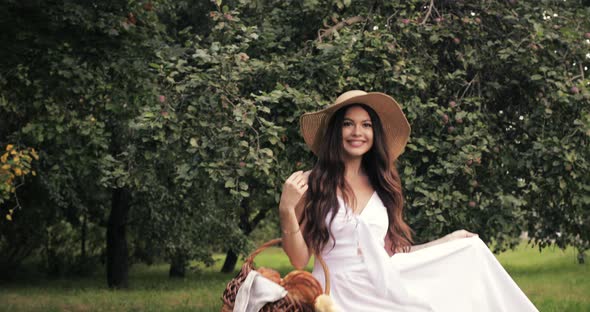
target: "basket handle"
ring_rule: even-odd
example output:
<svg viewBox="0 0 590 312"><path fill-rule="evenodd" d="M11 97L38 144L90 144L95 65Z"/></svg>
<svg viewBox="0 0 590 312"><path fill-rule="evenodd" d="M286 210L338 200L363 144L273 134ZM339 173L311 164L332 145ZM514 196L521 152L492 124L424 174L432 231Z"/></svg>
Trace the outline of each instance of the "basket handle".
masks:
<svg viewBox="0 0 590 312"><path fill-rule="evenodd" d="M252 264L256 256L269 247L276 245L282 242L282 238L277 238L269 241L263 244L254 251L246 258L245 262ZM330 276L329 269L327 265L323 259L318 253L314 253L315 259L319 261L325 274L325 288L324 293L329 296L330 293Z"/></svg>

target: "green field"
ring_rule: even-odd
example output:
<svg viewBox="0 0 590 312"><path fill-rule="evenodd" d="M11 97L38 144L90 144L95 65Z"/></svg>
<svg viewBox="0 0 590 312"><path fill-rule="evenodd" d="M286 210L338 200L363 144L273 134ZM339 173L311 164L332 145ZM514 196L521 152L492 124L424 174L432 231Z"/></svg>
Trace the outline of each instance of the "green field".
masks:
<svg viewBox="0 0 590 312"><path fill-rule="evenodd" d="M170 280L167 276L168 265L134 265L130 273L131 290L110 291L106 288L104 274L100 273L88 278L51 280L30 274L16 282L0 284L0 311L219 311L221 294L227 281L235 274L223 274L217 273L221 264L221 256L216 266L208 268L195 266L184 280ZM589 265L580 265L576 262L574 249L570 248L564 252L558 249L549 248L540 253L536 249L522 245L517 250L504 253L498 257L502 264L541 311L590 311L590 272ZM276 268L283 272L290 271L288 261L279 249L269 249L257 258L258 265Z"/></svg>

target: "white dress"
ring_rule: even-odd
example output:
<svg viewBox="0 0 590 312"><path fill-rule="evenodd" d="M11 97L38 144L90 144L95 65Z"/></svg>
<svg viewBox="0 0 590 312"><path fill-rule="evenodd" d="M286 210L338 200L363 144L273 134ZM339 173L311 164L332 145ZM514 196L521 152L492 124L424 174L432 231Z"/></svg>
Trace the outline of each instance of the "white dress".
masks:
<svg viewBox="0 0 590 312"><path fill-rule="evenodd" d="M538 311L503 268L485 244L477 237L459 239L408 253L398 253L390 258L384 248L384 240L387 232L388 220L386 209L378 195L374 193L365 207L358 216L339 198L340 207L333 222L331 229L336 241L334 246L331 238L321 254L330 269L331 296L341 311L417 311L456 312L487 311L491 312L512 311L524 312ZM324 287L324 273L318 261L314 265L313 274Z"/></svg>

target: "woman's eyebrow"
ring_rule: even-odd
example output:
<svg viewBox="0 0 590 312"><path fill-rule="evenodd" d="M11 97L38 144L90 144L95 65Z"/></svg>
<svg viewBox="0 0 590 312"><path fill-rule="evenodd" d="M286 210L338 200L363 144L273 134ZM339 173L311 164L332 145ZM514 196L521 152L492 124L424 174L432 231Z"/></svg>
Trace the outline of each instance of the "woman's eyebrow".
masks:
<svg viewBox="0 0 590 312"><path fill-rule="evenodd" d="M344 120L354 121L353 119L348 117L344 117ZM362 120L361 122L371 122L371 119L364 119L366 120Z"/></svg>

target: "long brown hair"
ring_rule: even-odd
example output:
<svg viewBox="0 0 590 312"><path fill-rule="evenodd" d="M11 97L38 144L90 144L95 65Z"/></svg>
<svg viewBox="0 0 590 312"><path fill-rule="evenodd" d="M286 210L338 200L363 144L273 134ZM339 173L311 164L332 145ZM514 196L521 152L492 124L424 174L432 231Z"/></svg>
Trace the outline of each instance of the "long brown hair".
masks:
<svg viewBox="0 0 590 312"><path fill-rule="evenodd" d="M382 124L379 117L373 109L363 104L351 104L340 109L333 114L326 129L323 140L318 152L318 159L308 178L308 188L301 223L305 222L303 236L306 242L311 249L318 252L322 250L328 242L330 237L335 238L329 230L339 208L337 197L337 190L341 189L343 200L347 203L355 201L354 194L344 177L345 167L343 158L344 152L342 141L342 128L345 114L348 108L355 106L360 106L368 113L372 121L373 137L373 145L368 152L363 155L362 164L371 184L381 199L388 213L389 225L387 234L392 243L391 250L395 252L402 250L407 252L412 243L412 231L403 218L403 198L401 181L395 165L395 160L389 155ZM328 226L325 221L330 211L332 213Z"/></svg>

